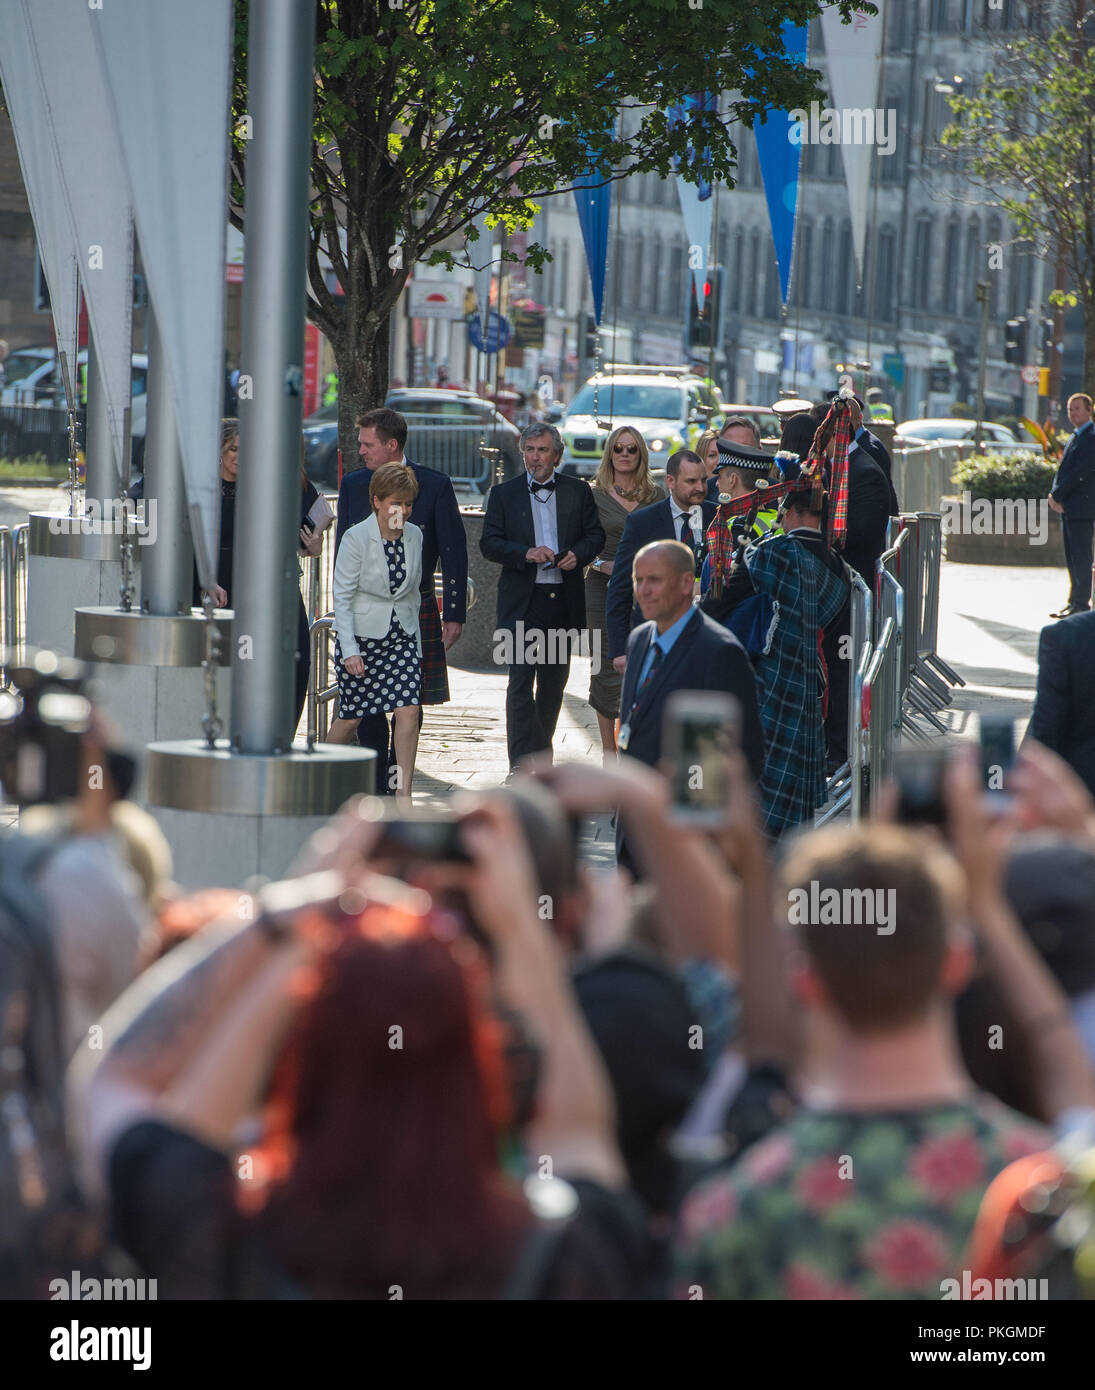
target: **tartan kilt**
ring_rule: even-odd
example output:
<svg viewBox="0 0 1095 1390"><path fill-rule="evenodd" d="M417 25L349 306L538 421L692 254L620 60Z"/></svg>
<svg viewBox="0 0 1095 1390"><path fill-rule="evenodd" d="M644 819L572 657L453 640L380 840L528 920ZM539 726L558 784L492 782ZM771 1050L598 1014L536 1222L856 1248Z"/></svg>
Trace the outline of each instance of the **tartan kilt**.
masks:
<svg viewBox="0 0 1095 1390"><path fill-rule="evenodd" d="M442 623L431 577L430 589L422 592L419 620L422 645L421 662L421 705L428 705L449 702L450 696L447 675L447 665L442 636Z"/></svg>

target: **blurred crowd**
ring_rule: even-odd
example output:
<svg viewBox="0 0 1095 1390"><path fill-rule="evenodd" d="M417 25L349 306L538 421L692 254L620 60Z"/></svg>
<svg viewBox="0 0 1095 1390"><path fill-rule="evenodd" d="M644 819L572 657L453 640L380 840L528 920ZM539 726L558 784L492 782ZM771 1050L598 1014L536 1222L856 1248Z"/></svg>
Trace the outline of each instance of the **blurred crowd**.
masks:
<svg viewBox="0 0 1095 1390"><path fill-rule="evenodd" d="M95 715L69 712L71 775L6 838L0 861L0 1001L5 1067L0 1118L0 1287L7 1296L44 1297L59 1274L155 1277L160 1298L575 1299L938 1299L1000 1279L1043 1279L1052 1298L1091 1293L1090 1167L1095 1131L1095 802L1066 764L1034 742L1022 748L1002 812L985 797L979 765L960 744L948 756L943 825L899 824L895 796L883 797L873 822L787 834L772 848L742 753L727 752L727 797L719 825L703 832L677 818L666 777L630 758L604 768L539 760L501 789L466 796L442 813L357 797L312 839L285 880L247 891L180 892L162 835L125 797L134 772ZM616 809L641 876L591 871L579 853L584 818ZM40 804L47 794L21 785L20 747L57 752L23 711L0 710L0 770L10 797ZM42 691L71 676L44 658L20 679Z"/></svg>

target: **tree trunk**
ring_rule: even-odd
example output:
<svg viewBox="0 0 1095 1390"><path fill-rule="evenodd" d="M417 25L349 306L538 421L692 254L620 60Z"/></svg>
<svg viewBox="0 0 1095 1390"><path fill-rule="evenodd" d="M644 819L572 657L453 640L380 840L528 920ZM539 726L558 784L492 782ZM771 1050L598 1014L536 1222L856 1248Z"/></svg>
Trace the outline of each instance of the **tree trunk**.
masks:
<svg viewBox="0 0 1095 1390"><path fill-rule="evenodd" d="M356 419L367 410L383 405L388 391L389 367L389 321L387 315L378 320L372 315L361 315L357 334L353 337L348 333L339 334L332 341L338 379L338 428L343 474L361 466L358 450Z"/></svg>
<svg viewBox="0 0 1095 1390"><path fill-rule="evenodd" d="M1095 293L1082 301L1084 320L1084 351L1082 379L1083 383L1082 390L1095 398Z"/></svg>

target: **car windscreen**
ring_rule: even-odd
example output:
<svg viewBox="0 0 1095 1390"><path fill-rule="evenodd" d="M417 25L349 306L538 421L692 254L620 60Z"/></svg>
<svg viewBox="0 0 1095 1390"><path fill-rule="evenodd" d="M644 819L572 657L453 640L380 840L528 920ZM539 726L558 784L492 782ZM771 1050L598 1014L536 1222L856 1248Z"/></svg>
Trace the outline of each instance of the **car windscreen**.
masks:
<svg viewBox="0 0 1095 1390"><path fill-rule="evenodd" d="M604 418L610 411L613 417L651 418L678 421L682 415L682 388L647 384L600 383L597 393L597 404L600 415ZM594 389L588 382L576 395L568 413L573 414L592 414L594 410Z"/></svg>
<svg viewBox="0 0 1095 1390"><path fill-rule="evenodd" d="M959 440L965 437L972 427L965 422L934 424L912 421L901 425L898 431L901 435L928 440L949 439Z"/></svg>
<svg viewBox="0 0 1095 1390"><path fill-rule="evenodd" d="M46 359L36 354L27 354L13 353L1 364L5 383L9 385L22 380L42 366Z"/></svg>

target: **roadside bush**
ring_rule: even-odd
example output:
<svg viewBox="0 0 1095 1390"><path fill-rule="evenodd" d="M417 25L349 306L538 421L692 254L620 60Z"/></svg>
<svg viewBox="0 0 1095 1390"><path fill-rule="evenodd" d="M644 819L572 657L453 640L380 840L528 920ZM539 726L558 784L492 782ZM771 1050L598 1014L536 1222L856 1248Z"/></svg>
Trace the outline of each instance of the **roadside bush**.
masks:
<svg viewBox="0 0 1095 1390"><path fill-rule="evenodd" d="M973 456L959 463L951 478L959 494L969 491L973 500L981 498L989 500L1001 499L1044 498L1048 496L1055 472L1055 466L1039 454L1033 453L1006 456L994 453Z"/></svg>

